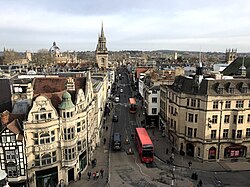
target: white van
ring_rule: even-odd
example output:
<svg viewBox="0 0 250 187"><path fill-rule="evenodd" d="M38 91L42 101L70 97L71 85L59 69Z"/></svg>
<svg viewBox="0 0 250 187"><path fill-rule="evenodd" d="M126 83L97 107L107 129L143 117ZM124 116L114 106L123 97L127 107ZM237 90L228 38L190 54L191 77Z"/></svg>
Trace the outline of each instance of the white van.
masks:
<svg viewBox="0 0 250 187"><path fill-rule="evenodd" d="M116 96L114 100L116 100L114 101L118 103L119 101L119 97Z"/></svg>

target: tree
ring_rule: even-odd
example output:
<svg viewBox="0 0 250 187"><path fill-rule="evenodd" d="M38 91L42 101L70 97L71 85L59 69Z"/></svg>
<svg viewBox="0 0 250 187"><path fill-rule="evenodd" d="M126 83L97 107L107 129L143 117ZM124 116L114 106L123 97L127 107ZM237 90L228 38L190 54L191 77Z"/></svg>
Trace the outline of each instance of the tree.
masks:
<svg viewBox="0 0 250 187"><path fill-rule="evenodd" d="M53 62L53 58L47 49L41 49L37 51L38 52L33 54L33 59L32 63L33 63L40 66L45 65L49 65Z"/></svg>

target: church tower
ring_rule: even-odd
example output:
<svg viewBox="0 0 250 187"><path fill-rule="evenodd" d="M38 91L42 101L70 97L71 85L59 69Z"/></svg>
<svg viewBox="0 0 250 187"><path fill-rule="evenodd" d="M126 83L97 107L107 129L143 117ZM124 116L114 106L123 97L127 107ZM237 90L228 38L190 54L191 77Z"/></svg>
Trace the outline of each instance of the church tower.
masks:
<svg viewBox="0 0 250 187"><path fill-rule="evenodd" d="M226 60L225 58L226 63L230 64L231 63L237 58L237 49L226 49Z"/></svg>
<svg viewBox="0 0 250 187"><path fill-rule="evenodd" d="M98 64L98 68L104 68L104 69L108 68L108 51L106 45L106 37L104 35L103 24L102 22L101 32L100 36L99 34L98 42L95 53L96 57L96 63Z"/></svg>

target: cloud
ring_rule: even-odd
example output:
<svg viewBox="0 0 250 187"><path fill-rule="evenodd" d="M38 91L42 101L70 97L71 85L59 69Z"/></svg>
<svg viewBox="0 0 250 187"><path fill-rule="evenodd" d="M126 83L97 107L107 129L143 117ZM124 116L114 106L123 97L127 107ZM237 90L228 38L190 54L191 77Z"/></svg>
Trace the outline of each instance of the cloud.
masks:
<svg viewBox="0 0 250 187"><path fill-rule="evenodd" d="M0 47L13 48L19 50L23 50L30 49L35 50L46 47L49 48L52 42L56 41L62 50L74 49L77 50L94 50L97 42L97 38L101 25L101 21L103 21L108 44L109 50L127 48L150 49L154 49L158 47L168 49L169 47L180 48L183 46L192 48L205 44L213 50L213 46L218 50L224 51L228 47L239 48L243 51L249 50L244 40L250 36L250 27L249 16L250 2L241 0L236 1L228 0L214 1L216 0L206 1L190 0L186 1L182 0L171 1L165 0L151 1L139 0L135 1L129 0L113 1L109 0L75 1L69 1L65 0L57 1L51 1L13 0L0 2L1 9L0 16Z"/></svg>

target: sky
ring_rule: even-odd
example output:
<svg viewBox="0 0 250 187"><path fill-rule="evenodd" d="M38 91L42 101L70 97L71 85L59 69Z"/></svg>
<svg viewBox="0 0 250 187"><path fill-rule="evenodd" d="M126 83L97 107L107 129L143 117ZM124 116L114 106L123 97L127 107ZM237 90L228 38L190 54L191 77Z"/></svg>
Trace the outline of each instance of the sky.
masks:
<svg viewBox="0 0 250 187"><path fill-rule="evenodd" d="M104 32L107 39L107 46L109 51L130 50L174 50L224 52L229 48L237 48L239 52L250 52L250 1L246 0L155 0L44 0L40 1L32 0L0 0L0 52L5 48L17 51L26 51L35 52L40 49L49 49L55 41L62 51L94 51L97 43L101 28L102 21L104 26Z"/></svg>

